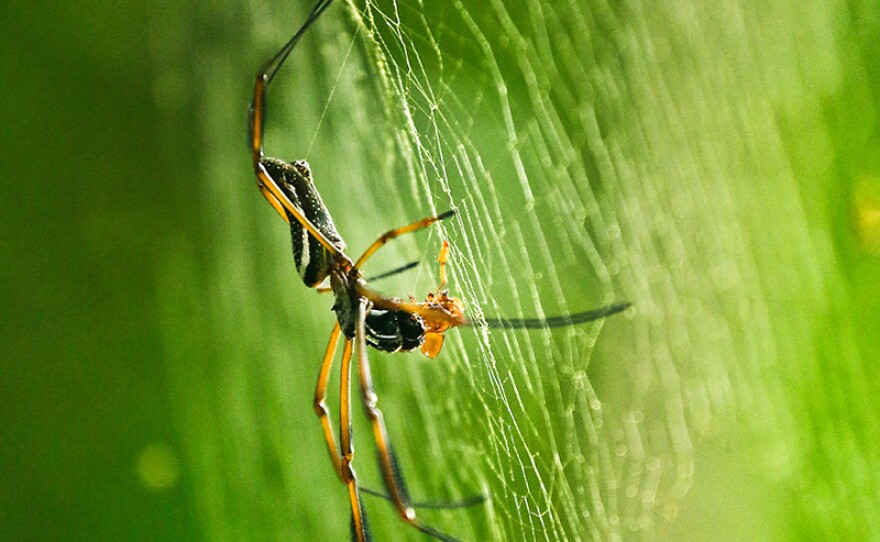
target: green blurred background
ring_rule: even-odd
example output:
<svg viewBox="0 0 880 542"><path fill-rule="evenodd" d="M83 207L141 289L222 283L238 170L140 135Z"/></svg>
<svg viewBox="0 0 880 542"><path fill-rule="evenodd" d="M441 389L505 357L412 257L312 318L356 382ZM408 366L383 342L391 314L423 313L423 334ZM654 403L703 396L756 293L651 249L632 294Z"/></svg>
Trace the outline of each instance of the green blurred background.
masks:
<svg viewBox="0 0 880 542"><path fill-rule="evenodd" d="M880 353L880 132L878 128L880 5L876 2L667 3L523 2L403 7L401 45L380 16L374 35L340 2L318 23L272 90L269 152L290 159L307 157L338 226L356 252L381 231L453 206L460 216L440 231L453 242L452 286L476 312L530 315L588 308L616 298L631 299L636 309L601 325L553 334L455 332L437 363L410 356L373 356L383 406L416 495L449 500L479 491L493 495L488 507L426 514L433 524L467 540L765 540L880 539L880 424L876 394ZM246 146L245 112L256 67L302 22L311 2L44 4L9 0L0 5L2 157L2 363L0 367L0 540L346 540L349 518L344 488L334 479L311 407L311 390L332 322L329 301L298 285L284 228L254 188ZM399 242L376 259L376 271L416 258L426 262L417 272L382 283L383 291L419 294L433 287L439 232ZM378 540L416 540L382 502L368 501ZM359 442L365 483L378 486L369 444ZM516 154L530 179L529 196L517 176ZM425 81L438 93L426 99ZM374 14L394 11L382 2Z"/></svg>

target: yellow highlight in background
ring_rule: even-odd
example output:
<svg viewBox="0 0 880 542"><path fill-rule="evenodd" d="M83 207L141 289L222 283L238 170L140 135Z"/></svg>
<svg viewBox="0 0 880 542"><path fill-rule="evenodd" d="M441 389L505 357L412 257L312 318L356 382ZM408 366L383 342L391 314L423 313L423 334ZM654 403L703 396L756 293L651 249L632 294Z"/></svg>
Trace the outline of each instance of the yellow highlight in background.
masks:
<svg viewBox="0 0 880 542"><path fill-rule="evenodd" d="M855 221L856 233L862 249L872 254L880 255L880 177L863 177L856 186L854 197L855 203Z"/></svg>
<svg viewBox="0 0 880 542"><path fill-rule="evenodd" d="M162 443L155 443L147 446L141 450L137 462L137 470L142 483L149 491L163 491L172 487L177 483L179 476L179 466L176 452L169 445Z"/></svg>

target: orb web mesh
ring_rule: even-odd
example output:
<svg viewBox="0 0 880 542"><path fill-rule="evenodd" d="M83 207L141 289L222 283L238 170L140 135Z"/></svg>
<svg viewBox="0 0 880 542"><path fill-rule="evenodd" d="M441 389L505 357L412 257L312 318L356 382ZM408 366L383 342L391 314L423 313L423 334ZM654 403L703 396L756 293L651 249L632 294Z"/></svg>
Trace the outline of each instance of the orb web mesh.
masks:
<svg viewBox="0 0 880 542"><path fill-rule="evenodd" d="M839 81L838 44L830 24L840 5L717 3L711 6L536 0L517 2L353 2L332 7L301 42L270 89L266 150L272 156L310 161L315 182L354 255L385 230L452 207L457 216L429 231L396 240L369 262L368 276L418 258L419 269L376 284L389 295L422 295L437 285L435 258L441 238L451 241L450 290L462 298L477 326L450 332L438 360L426 362L413 355L370 353L381 406L414 498L444 500L484 492L487 504L465 510L423 512L428 523L465 540L652 540L666 536L692 483L697 441L724 434L720 427L744 411L763 438L756 455L776 462L778 476L816 480L841 449L821 439L823 381L844 374L822 367L824 357L860 375L859 354L816 339L815 331L847 318L837 295L842 281L829 240L815 237L815 209L803 203L796 172L809 181L806 163L830 168L827 150L785 134L780 119L819 142L829 137L814 101ZM254 190L241 135L250 73L296 29L310 5L286 8L252 1L251 33L210 47L193 43L192 70L206 151L197 195L204 206L203 244L182 237L159 281L167 313L170 394L176 403L197 510L210 540L343 540L347 535L348 499L335 479L310 405L317 369L332 322L329 300L301 287L289 254L285 227ZM633 313L576 328L529 331L486 330L480 316L543 317L588 309L622 299L634 302ZM847 486L831 481L805 493L805 517L830 530L842 518L826 512L869 509L870 503L850 491L854 506L831 506ZM366 502L377 540L423 540L377 500ZM356 425L357 469L366 485L379 487L368 426ZM202 15L225 35L248 9L211 9ZM834 399L877 426L867 393ZM726 462L746 467L733 440L719 479L732 484L736 475ZM858 458L845 466L854 473L878 471ZM172 57L156 35L157 65ZM168 92L185 68L164 75ZM804 441L823 461L811 462ZM871 476L853 477L868 488ZM717 521L702 531L716 535Z"/></svg>
<svg viewBox="0 0 880 542"><path fill-rule="evenodd" d="M618 188L620 150L614 134L627 118L619 88L608 87L619 60L601 19L613 15L599 6L584 11L582 4L491 2L471 9L462 3L439 5L367 2L350 6L370 64L369 80L380 96L398 176L389 190L432 212L452 205L460 212L443 230L453 244L451 286L478 322L481 315L544 317L583 310L621 299L615 290L633 290L620 270L629 251L618 216L625 203ZM488 525L472 518L473 538L508 540L571 540L616 538L628 531L650 532L657 525L658 503L684 494L690 472L690 437L683 410L683 391L674 361L639 351L624 317L612 333L602 334L601 368L594 370L590 362L603 324L533 332L476 329L450 335L443 362L450 366L440 397L424 380L423 370L409 371L412 401L422 401L417 423L393 424L412 445L423 438L410 427L426 428L435 444L436 464L447 465L445 495L482 491L492 496ZM418 467L421 453L410 453L415 477L428 488L432 472ZM657 393L661 371L666 380L666 393ZM610 416L603 403L617 401Z"/></svg>

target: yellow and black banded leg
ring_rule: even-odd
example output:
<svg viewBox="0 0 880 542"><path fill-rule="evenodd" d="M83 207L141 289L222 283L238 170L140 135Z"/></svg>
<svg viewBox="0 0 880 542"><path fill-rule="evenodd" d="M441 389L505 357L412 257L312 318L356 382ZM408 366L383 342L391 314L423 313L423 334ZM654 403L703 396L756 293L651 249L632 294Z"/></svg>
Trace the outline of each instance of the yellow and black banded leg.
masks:
<svg viewBox="0 0 880 542"><path fill-rule="evenodd" d="M355 336L361 394L365 412L372 424L383 480L388 492L388 496L401 518L416 529L445 542L461 542L420 521L417 517L402 476L388 436L382 412L377 406L378 398L373 387L370 368L366 350L365 319L369 304L368 299L362 298L357 306Z"/></svg>
<svg viewBox="0 0 880 542"><path fill-rule="evenodd" d="M367 520L361 500L355 472L352 465L354 453L352 438L352 430L350 384L352 349L352 341L346 338L343 351L340 373L340 413L341 469L342 481L347 485L348 489L351 507L351 536L352 542L371 542L371 537Z"/></svg>
<svg viewBox="0 0 880 542"><path fill-rule="evenodd" d="M455 214L455 210L450 210L435 216L425 218L402 227L387 231L369 246L356 262L354 267L358 269L380 248L391 240L407 233L414 232L427 227L439 221L450 217Z"/></svg>

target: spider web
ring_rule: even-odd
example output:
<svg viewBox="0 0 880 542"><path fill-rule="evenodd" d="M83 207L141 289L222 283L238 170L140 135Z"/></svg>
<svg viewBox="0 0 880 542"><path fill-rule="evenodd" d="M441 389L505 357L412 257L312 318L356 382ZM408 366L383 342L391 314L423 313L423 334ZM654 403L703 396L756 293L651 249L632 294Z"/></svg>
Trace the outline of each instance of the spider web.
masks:
<svg viewBox="0 0 880 542"><path fill-rule="evenodd" d="M442 228L452 243L451 285L478 321L481 314L543 317L588 309L621 299L615 290L637 293L637 287L621 268L629 251L617 215L625 205L618 188L617 143L612 134L628 119L616 90L607 88L607 75L619 67L613 43L595 40L611 30L580 6L492 2L484 6L370 3L351 6L359 33L364 36L370 79L380 100L386 135L378 140L389 160L386 192L399 194L400 214L412 218L454 206L459 214ZM396 405L386 407L394 433L408 441L405 463L416 470L413 483L431 495L466 495L479 490L492 496L487 522L480 512L472 513L471 534L457 528L455 535L477 540L571 540L620 538L627 532L656 530L659 502L674 503L689 483L691 452L680 384L660 395L660 372L673 383L678 375L672 359L640 360L627 320L619 316L598 360L591 360L602 324L540 332L488 332L483 327L451 334L441 360L446 367L431 373L444 382L441 389L427 383L424 368L409 363L405 388L392 401L423 406L395 424ZM387 360L385 382L402 373L399 360ZM416 283L415 292L431 288L434 273ZM419 466L428 456L443 474ZM391 209L380 203L375 208L382 214Z"/></svg>
<svg viewBox="0 0 880 542"><path fill-rule="evenodd" d="M268 155L309 160L318 187L353 255L369 244L378 233L452 207L459 213L433 230L396 240L369 262L368 276L418 258L420 268L376 285L391 295L422 295L436 286L435 256L444 237L451 242L450 290L464 301L470 316L543 317L585 310L623 299L634 302L634 313L576 328L533 331L454 329L437 360L370 352L377 393L415 499L452 500L479 492L490 496L484 507L422 514L429 523L464 540L574 540L657 539L667 534L693 481L695 440L717 433L737 392L742 405L766 408L764 435L791 432L787 397L767 375L767 360L810 355L801 343L774 343L770 296L813 312L829 304L823 296L790 302L821 282L815 261L780 247L806 245L794 229L768 234L760 227L779 212L805 223L775 124L773 104L797 102L804 92L798 73L776 73L785 84L744 76L762 65L753 50L785 50L787 40L771 36L779 19L823 37L821 18L791 7L749 12L734 2L702 11L674 4L665 9L634 4L491 0L487 2L355 2L333 6L303 39L269 91ZM224 234L202 259L188 260L183 239L160 283L166 288L171 395L177 403L197 509L209 540L341 540L347 536L348 499L332 472L309 402L331 323L330 301L300 286L287 249L286 230L252 187L240 137L247 90L240 80L287 39L311 7L304 4L283 12L269 2L252 4L251 32L199 56L195 72L205 110L202 122L209 156L202 172L207 232ZM377 540L424 540L378 501L366 501ZM357 470L366 486L379 487L368 426L356 425ZM762 250L787 256L778 267L811 271L766 285L757 277ZM813 82L832 79L833 65L823 53L834 46L819 39L810 53ZM758 175L787 188L775 194L761 189L754 207L730 203L757 199L733 181ZM230 29L244 10L212 11ZM730 140L729 130L749 117L751 129ZM781 439L766 453L785 457L793 453ZM196 346L176 331L183 328L206 341ZM244 42L264 55L240 58ZM194 311L215 315L211 320L191 321ZM724 94L731 78L739 81L736 94ZM736 52L718 62L714 51Z"/></svg>
<svg viewBox="0 0 880 542"><path fill-rule="evenodd" d="M514 6L496 0L478 9L444 2L427 4L358 3L333 8L306 35L269 92L266 140L268 155L310 160L315 181L353 253L368 245L379 232L454 207L457 216L431 231L390 243L369 263L368 275L416 258L423 262L417 272L383 281L379 287L393 295L422 295L436 286L435 254L443 237L451 241L450 289L465 302L470 316L545 317L590 309L626 298L642 313L651 314L652 301L625 265L638 240L629 239L619 216L632 204L620 188L635 175L617 136L632 117L613 75L620 71L619 44L602 37L620 32L607 5L585 10L578 4L525 3ZM417 499L451 500L479 493L489 496L485 507L423 514L428 522L464 540L570 540L626 538L629 532L651 537L663 523L658 503L673 508L689 484L692 459L682 383L671 351L652 351L649 328L636 332L625 315L568 330L490 331L481 326L449 332L440 358L428 363L413 355L371 355L379 399L411 490ZM232 198L227 184L207 182L202 193L210 205L208 231L224 231L223 245L208 260L216 283L188 284L182 279L194 262L181 261L169 268L167 297L180 306L223 315L207 326L206 365L188 364L181 354L170 378L189 445L186 452L197 478L195 497L209 539L343 539L347 529L347 500L333 474L308 403L332 318L326 313L331 303L298 285L277 217L245 187ZM240 169L223 120L242 118L219 108L207 113L205 132L214 151L203 176L222 180ZM305 6L295 15L277 14L277 6L255 6L255 49L271 53L304 18ZM229 54L199 58L206 104L247 103L230 88ZM423 536L400 524L385 504L368 501L376 540L421 540ZM365 486L380 487L367 426L356 425L357 467ZM192 350L175 335L169 340L171 352ZM238 74L253 72L253 62L239 66Z"/></svg>

